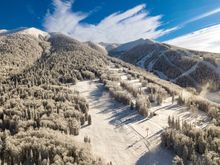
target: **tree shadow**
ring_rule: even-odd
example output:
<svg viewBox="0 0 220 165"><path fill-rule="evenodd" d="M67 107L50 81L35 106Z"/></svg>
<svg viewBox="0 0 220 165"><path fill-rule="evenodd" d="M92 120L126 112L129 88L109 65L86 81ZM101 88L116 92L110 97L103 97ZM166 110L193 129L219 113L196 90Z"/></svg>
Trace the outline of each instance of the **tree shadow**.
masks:
<svg viewBox="0 0 220 165"><path fill-rule="evenodd" d="M103 99L105 95L109 95L108 91L106 91L104 85L100 83L96 83L97 85L97 89L91 92L90 95L92 97L93 103L95 100L95 105L92 106L92 108L95 108L104 107L102 111L98 112L99 113L105 114L107 113L111 113L111 117L106 119L107 120L111 119L109 120L110 124L115 125L120 125L118 124L124 125L137 122L144 119L144 116L140 115L136 110L132 110L129 105L125 105L117 101L113 98L110 97L112 96L107 97L108 102L106 104L105 100L100 101L100 99Z"/></svg>
<svg viewBox="0 0 220 165"><path fill-rule="evenodd" d="M96 82L93 82L96 84L97 88L97 89L91 92L90 93L91 98L94 100L99 100L99 98L103 96L104 93L106 93L104 85L100 83Z"/></svg>
<svg viewBox="0 0 220 165"><path fill-rule="evenodd" d="M150 151L146 152L137 160L136 165L171 165L172 163L173 158L175 155L173 153L159 145L160 146L158 146Z"/></svg>
<svg viewBox="0 0 220 165"><path fill-rule="evenodd" d="M131 123L135 123L139 121L144 119L144 116L140 115L136 110L131 110L130 106L124 105L114 100L112 100L111 104L110 104L102 111L98 113L112 113L111 117L106 119L109 120L110 118L110 124L116 125L120 124L121 125L126 125Z"/></svg>

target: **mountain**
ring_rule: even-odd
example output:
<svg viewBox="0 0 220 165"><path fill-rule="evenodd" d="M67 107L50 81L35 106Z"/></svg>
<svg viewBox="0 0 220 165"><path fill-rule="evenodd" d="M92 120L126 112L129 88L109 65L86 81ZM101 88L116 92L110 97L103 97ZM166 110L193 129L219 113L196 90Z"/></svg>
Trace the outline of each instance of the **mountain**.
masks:
<svg viewBox="0 0 220 165"><path fill-rule="evenodd" d="M111 52L109 53L113 55L114 54L116 56L118 56L124 53L125 52L130 50L137 46L143 45L145 44L149 44L149 45L154 43L154 41L153 40L145 39L147 40L141 39L140 39L126 43L120 45L113 49L112 49L108 52Z"/></svg>
<svg viewBox="0 0 220 165"><path fill-rule="evenodd" d="M142 44L149 43L143 39L139 39L131 42L130 42L122 44L113 50L111 51L118 52L124 52L129 50L139 45L144 45Z"/></svg>
<svg viewBox="0 0 220 165"><path fill-rule="evenodd" d="M205 52L195 51L177 47L170 45L162 43L154 42L147 42L149 43L144 43L133 47L122 52L117 52L118 48L109 51L109 54L113 56L117 56L121 59L125 61L135 65L146 69L147 70L152 72L157 75L162 79L169 80L175 83L184 87L193 87L201 91L202 86L208 83L211 90L219 90L220 88L219 81L220 83L220 76L218 67L219 67L218 59L220 58L220 54ZM130 41L129 43L123 45L130 45Z"/></svg>
<svg viewBox="0 0 220 165"><path fill-rule="evenodd" d="M86 44L86 45L95 50L99 52L104 54L108 54L107 50L106 49L106 48L99 44L96 44L90 41L84 43Z"/></svg>
<svg viewBox="0 0 220 165"><path fill-rule="evenodd" d="M0 33L0 56L1 60L0 62L1 66L0 71L0 79L3 78L10 76L10 75L18 73L26 68L31 66L34 62L40 58L42 54L46 51L47 43L44 39L48 34L47 33L34 28L29 28L31 29L24 29L14 30L10 31L4 30L4 32Z"/></svg>
<svg viewBox="0 0 220 165"><path fill-rule="evenodd" d="M120 44L114 43L107 43L101 42L98 44L107 50L107 51L111 51L113 49L118 48L116 47L120 46Z"/></svg>
<svg viewBox="0 0 220 165"><path fill-rule="evenodd" d="M105 54L98 51L94 48L57 32L48 34L39 30L31 28L29 29L13 31L5 33L0 36L0 62L1 66L0 79L0 155L0 162L4 164L34 164L99 164L103 164L101 158L100 159L93 154L89 146L84 142L82 137L79 142L72 137L79 134L79 131L82 125L90 124L89 106L87 101L76 91L66 87L65 84L74 84L78 81L94 79L101 74L106 65L107 61Z"/></svg>
<svg viewBox="0 0 220 165"><path fill-rule="evenodd" d="M209 71L206 76L215 76L213 70L218 69L213 58L219 54L209 54L212 58L203 57L204 52L195 52L147 40L142 40L122 46L123 53L119 57L130 62L125 62L118 58L108 56L101 45L90 42L83 43L60 33L47 33L34 28L9 31L5 30L0 35L0 150L0 164L52 164L97 165L126 164L130 165L137 164L153 164L158 163L167 165L172 164L175 152L179 154L178 160L198 162L198 164L205 165L211 162L218 165L219 155L220 109L219 98L215 97L216 101L199 95L192 90L187 90L171 82L160 78L142 68L134 66L143 58L149 58L148 54L142 54L148 51L158 50L155 56L157 60L152 67L152 72L157 65L157 69L165 72L170 77L175 76L178 69L169 69L175 64L170 64L172 59L180 62L175 66L192 70L187 66L202 67L202 71ZM196 71L192 77L195 81L200 72ZM144 59L144 67L150 66ZM133 61L135 65L129 64ZM173 153L166 150L170 149Z"/></svg>
<svg viewBox="0 0 220 165"><path fill-rule="evenodd" d="M3 35L7 35L15 33L18 34L25 34L33 36L37 38L41 37L39 36L45 37L49 35L48 33L41 30L37 29L33 27L31 28L20 28L13 30L7 30L3 29L5 30L0 30L0 36Z"/></svg>

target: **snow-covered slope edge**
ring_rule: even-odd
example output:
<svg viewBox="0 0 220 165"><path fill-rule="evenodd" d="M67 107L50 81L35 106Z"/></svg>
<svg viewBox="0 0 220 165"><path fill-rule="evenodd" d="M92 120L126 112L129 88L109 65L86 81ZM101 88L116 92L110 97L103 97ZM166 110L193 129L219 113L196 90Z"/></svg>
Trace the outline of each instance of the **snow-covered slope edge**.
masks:
<svg viewBox="0 0 220 165"><path fill-rule="evenodd" d="M174 46L162 43L156 42L150 42L140 45L138 45L127 51L122 52L116 52L110 51L109 54L117 57L125 61L146 69L147 70L152 72L160 77L160 78L169 80L183 87L191 87L195 88L199 91L202 89L204 84L212 82L210 83L213 84L209 87L213 90L220 90L220 84L219 86L220 78L219 65L218 59L220 58L220 54L207 52L195 51Z"/></svg>
<svg viewBox="0 0 220 165"><path fill-rule="evenodd" d="M37 38L39 38L39 36L43 36L44 37L49 36L49 33L46 32L33 27L29 28L21 28L13 30L4 30L6 29L0 30L0 36L12 34L16 33L19 34L27 34Z"/></svg>

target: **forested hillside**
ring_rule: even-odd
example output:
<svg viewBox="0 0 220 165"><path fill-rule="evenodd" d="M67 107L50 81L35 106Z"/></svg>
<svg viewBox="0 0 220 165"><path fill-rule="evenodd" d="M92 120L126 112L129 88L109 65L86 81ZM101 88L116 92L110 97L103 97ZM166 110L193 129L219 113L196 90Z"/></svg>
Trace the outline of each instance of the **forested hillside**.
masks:
<svg viewBox="0 0 220 165"><path fill-rule="evenodd" d="M118 59L107 56L101 47L93 43L83 43L59 33L52 33L45 36L16 33L8 34L0 36L0 62L1 66L0 85L0 164L57 164L70 164L91 165L106 164L110 165L123 162L128 155L132 157L127 164L138 163L143 156L143 161L149 165L147 157L155 147L160 147L161 141L164 151L168 153L166 149L171 149L174 154L178 155L174 161L187 164L195 162L199 162L203 165L214 163L219 165L219 141L220 105L196 95L193 91L188 91L181 87L168 81L163 80L152 74ZM181 117L174 120L171 114ZM132 136L125 132L130 131ZM185 124L191 121L195 123ZM186 122L181 123L180 119ZM105 148L106 144L110 148Z"/></svg>
<svg viewBox="0 0 220 165"><path fill-rule="evenodd" d="M0 92L0 119L1 139L0 144L1 162L9 164L86 164L102 164L102 161L91 154L89 144L79 144L72 139L69 135L79 135L81 125L91 125L91 117L89 114L89 107L87 102L84 98L80 96L79 92L68 89L64 84L74 84L78 81L89 79L93 79L100 74L100 68L104 67L106 60L103 54L79 42L60 34L53 34L49 37L44 37L38 38L25 34L18 34L14 33L3 36L0 36L1 43L0 44L1 50L0 54L1 58L2 70Z"/></svg>
<svg viewBox="0 0 220 165"><path fill-rule="evenodd" d="M214 91L219 91L220 74L217 68L218 68L219 63L217 62L219 58L219 54L215 53L196 51L186 49L162 43L156 42L145 40L146 43L140 44L130 48L124 51L120 51L116 48L109 51L109 55L116 56L125 61L138 66L144 68L148 71L150 71L157 75L162 79L169 80L183 87L191 87L195 88L199 92L201 92L204 85L208 84L209 90ZM119 48L124 46L130 43L126 43L119 46Z"/></svg>
<svg viewBox="0 0 220 165"><path fill-rule="evenodd" d="M10 76L14 74L18 73L27 67L30 67L34 62L40 58L44 50L43 45L44 43L46 46L46 42L40 40L31 36L27 35L18 34L14 34L12 35L4 36L0 36L0 59L1 57L0 66L1 64L0 73L0 78L2 79Z"/></svg>

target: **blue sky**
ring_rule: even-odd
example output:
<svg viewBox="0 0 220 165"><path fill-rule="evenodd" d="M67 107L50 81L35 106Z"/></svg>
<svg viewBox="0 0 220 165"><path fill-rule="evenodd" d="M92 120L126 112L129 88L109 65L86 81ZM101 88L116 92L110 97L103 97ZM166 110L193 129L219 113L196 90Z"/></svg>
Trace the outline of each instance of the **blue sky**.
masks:
<svg viewBox="0 0 220 165"><path fill-rule="evenodd" d="M150 38L159 41L169 41L178 37L191 34L196 31L209 27L220 24L220 0L181 0L183 1L171 0L166 1L164 0L76 0L74 1L62 0L2 0L0 7L0 29L13 29L21 27L35 27L47 31L59 31L65 33L83 41L86 40L91 40L97 42L103 41L106 42L124 42L134 40L140 38ZM171 41L175 44L174 40Z"/></svg>

